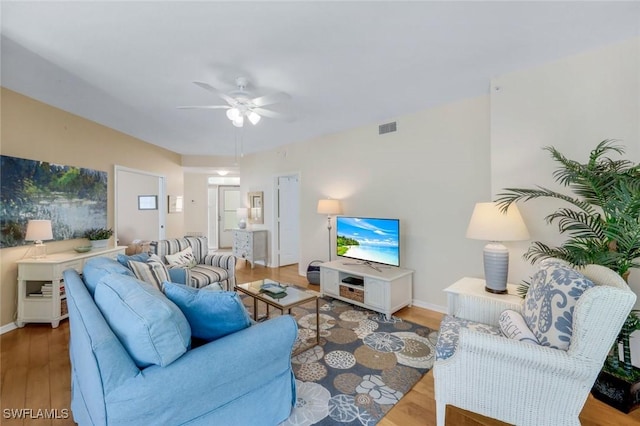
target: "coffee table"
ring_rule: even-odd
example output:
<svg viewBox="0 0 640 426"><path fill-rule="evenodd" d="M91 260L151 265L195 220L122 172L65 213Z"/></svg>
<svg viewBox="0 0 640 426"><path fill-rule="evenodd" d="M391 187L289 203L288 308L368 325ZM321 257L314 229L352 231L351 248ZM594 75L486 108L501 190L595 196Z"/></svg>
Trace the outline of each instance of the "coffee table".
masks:
<svg viewBox="0 0 640 426"><path fill-rule="evenodd" d="M286 309L291 315L291 308L311 302L315 300L316 310L316 338L314 344L300 347L292 354L296 355L309 348L320 344L319 296L316 292L306 290L271 280L265 279L242 284L235 284L235 290L254 299L253 314L254 320L258 321L258 300L266 304L266 316L260 319L269 319L269 308L273 307L280 310L283 315ZM267 293L261 292L262 286L268 283L273 283L286 288L286 296L277 298L271 296Z"/></svg>

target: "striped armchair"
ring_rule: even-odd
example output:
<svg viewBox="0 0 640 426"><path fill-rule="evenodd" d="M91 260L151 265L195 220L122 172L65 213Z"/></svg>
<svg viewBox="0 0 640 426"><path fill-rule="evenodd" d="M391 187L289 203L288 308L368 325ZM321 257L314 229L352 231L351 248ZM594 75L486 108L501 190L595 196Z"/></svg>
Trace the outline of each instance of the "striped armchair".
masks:
<svg viewBox="0 0 640 426"><path fill-rule="evenodd" d="M167 264L165 256L175 254L189 247L192 249L194 256L198 264L190 268L182 268L185 273L185 277L184 284L197 288L202 288L214 283L220 283L222 287L231 290L233 286L233 280L235 273L236 257L230 254L208 254L208 245L206 237L186 237L181 238L153 241L150 245L151 251L157 255Z"/></svg>

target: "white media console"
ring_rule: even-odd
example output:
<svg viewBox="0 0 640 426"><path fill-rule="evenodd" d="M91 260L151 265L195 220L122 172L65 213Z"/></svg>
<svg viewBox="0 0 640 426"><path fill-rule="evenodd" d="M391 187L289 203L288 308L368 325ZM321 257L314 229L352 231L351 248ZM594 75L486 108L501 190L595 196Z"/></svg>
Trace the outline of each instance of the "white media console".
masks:
<svg viewBox="0 0 640 426"><path fill-rule="evenodd" d="M382 313L389 319L393 313L406 306L412 306L412 280L413 274L412 270L395 267L388 267L375 264L376 270L367 264L359 264L346 260L338 260L330 262L320 264L320 290L322 294Z"/></svg>

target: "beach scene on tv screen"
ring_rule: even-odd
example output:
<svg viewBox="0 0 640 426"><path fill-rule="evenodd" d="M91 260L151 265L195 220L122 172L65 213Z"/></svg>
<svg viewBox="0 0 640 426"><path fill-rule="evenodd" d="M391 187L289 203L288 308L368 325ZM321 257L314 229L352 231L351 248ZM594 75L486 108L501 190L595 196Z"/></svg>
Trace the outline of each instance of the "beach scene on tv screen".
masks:
<svg viewBox="0 0 640 426"><path fill-rule="evenodd" d="M367 218L337 217L337 255L360 260L399 266L399 221L395 219L377 219Z"/></svg>

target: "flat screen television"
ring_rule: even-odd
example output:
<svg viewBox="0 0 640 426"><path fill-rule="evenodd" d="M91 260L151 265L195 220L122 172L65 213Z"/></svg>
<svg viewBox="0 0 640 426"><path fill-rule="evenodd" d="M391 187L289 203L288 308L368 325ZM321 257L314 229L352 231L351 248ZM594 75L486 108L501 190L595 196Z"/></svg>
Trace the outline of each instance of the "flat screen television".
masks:
<svg viewBox="0 0 640 426"><path fill-rule="evenodd" d="M400 238L399 219L355 217L337 216L336 221L337 243L336 253L340 257L352 259L366 263L371 262L387 265L400 266Z"/></svg>

